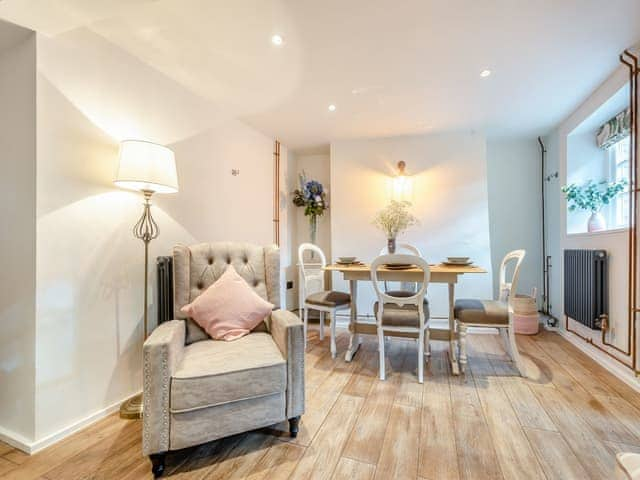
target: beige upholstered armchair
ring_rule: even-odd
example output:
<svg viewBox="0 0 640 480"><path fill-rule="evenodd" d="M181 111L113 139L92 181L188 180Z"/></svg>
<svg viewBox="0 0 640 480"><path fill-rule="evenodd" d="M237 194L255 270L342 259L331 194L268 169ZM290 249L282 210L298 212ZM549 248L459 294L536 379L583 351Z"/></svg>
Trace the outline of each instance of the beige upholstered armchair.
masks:
<svg viewBox="0 0 640 480"><path fill-rule="evenodd" d="M303 325L295 314L280 309L279 250L276 246L264 247L235 243L214 243L175 247L173 253L174 305L174 320L162 324L148 337L143 348L144 388L143 453L150 456L154 477L162 476L166 452L192 446L242 432L271 425L288 420L291 437L296 436L300 417L304 410L304 348ZM276 306L270 317L250 334L231 342L212 340L199 326L180 311L181 307L190 302L220 277L230 263L258 294Z"/></svg>

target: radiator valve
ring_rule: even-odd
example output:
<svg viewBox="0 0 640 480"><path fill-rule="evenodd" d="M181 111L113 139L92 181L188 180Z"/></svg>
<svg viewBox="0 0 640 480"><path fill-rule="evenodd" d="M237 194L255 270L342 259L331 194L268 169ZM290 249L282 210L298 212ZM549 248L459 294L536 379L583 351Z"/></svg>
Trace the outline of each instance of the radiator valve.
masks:
<svg viewBox="0 0 640 480"><path fill-rule="evenodd" d="M609 327L608 322L608 315L604 314L599 317L600 318L601 328L602 330L607 331Z"/></svg>

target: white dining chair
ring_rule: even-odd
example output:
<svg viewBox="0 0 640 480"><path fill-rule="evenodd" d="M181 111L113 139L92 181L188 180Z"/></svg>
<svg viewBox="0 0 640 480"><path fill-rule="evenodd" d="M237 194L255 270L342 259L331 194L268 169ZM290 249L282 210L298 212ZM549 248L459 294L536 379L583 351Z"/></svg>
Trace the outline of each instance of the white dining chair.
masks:
<svg viewBox="0 0 640 480"><path fill-rule="evenodd" d="M325 253L317 246L310 243L302 243L298 249L299 271L299 302L304 329L305 347L307 342L308 314L310 309L318 311L320 315L320 340L324 339L325 314L329 314L330 326L330 346L332 358L336 358L336 336L335 332L336 324L336 311L350 308L351 298L349 294L337 291L325 290L324 269L327 263ZM305 257L305 252L310 252L318 258L318 262L309 262Z"/></svg>
<svg viewBox="0 0 640 480"><path fill-rule="evenodd" d="M424 259L416 255L395 254L378 256L371 264L371 278L378 300L374 305L374 311L376 318L379 354L379 374L381 380L385 380L385 336L415 336L418 341L418 382L423 384L424 378L425 347L428 351L429 339L429 306L425 296L430 278L430 267ZM406 296L395 296L381 289L379 283L379 269L388 264L407 264L416 265L423 273L419 288L414 294Z"/></svg>
<svg viewBox="0 0 640 480"><path fill-rule="evenodd" d="M418 285L416 282L399 282L399 286L398 288L393 288L392 283L398 283L398 282L392 282L384 281L384 287L386 292L395 296L409 295L417 291ZM396 246L396 254L407 254L422 257L422 254L417 246L407 243L398 243ZM378 255L389 255L388 246L384 246Z"/></svg>
<svg viewBox="0 0 640 480"><path fill-rule="evenodd" d="M499 280L499 300L460 299L455 301L454 316L459 337L460 367L463 372L467 363L467 327L479 327L498 328L505 343L505 346L521 376L526 376L516 343L513 321L513 309L512 300L515 296L521 266L526 254L526 250L515 250L507 254L503 259L500 267ZM510 282L506 281L507 269L515 262Z"/></svg>

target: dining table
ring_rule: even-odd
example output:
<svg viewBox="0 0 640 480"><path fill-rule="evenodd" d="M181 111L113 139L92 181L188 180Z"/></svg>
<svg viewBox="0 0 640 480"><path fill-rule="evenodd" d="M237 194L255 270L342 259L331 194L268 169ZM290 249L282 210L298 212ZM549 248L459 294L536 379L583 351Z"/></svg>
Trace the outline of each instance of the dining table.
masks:
<svg viewBox="0 0 640 480"><path fill-rule="evenodd" d="M455 327L454 309L455 297L455 287L460 277L470 274L487 274L486 270L478 266L472 265L430 264L430 283L448 284L448 300L449 306L448 317L448 329L440 328L429 328L431 340L449 341L448 355L451 366L451 370L454 375L459 375L460 370L457 358L457 333ZM377 327L375 321L367 321L359 320L357 310L358 282L365 281L372 282L370 265L364 263L342 264L334 263L324 267L327 272L339 272L349 284L351 300L349 329L350 337L349 345L345 355L345 361L350 362L358 350L361 342L360 334L377 334ZM415 266L404 269L388 268L383 266L378 269L378 279L382 281L417 282L423 282L423 270Z"/></svg>

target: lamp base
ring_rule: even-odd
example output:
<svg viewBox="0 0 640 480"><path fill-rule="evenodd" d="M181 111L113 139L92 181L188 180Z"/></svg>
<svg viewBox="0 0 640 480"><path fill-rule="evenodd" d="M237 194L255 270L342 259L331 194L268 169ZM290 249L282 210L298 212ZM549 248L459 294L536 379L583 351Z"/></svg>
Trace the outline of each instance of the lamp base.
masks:
<svg viewBox="0 0 640 480"><path fill-rule="evenodd" d="M141 419L143 414L143 394L141 393L128 399L121 404L120 409L120 418L127 419Z"/></svg>

